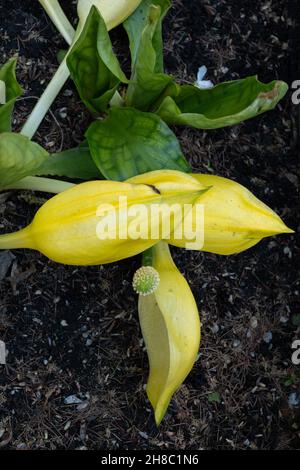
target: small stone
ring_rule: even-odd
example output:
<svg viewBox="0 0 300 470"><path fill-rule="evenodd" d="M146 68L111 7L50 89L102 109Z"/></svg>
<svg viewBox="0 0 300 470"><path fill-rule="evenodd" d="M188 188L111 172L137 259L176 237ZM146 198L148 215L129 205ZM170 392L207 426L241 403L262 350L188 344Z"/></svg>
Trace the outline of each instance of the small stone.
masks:
<svg viewBox="0 0 300 470"><path fill-rule="evenodd" d="M300 393L298 392L293 392L289 395L288 400L289 406L294 407L298 407L300 404Z"/></svg>
<svg viewBox="0 0 300 470"><path fill-rule="evenodd" d="M297 175L292 173L285 173L286 178L293 184L297 187L298 187L299 181L299 179Z"/></svg>
<svg viewBox="0 0 300 470"><path fill-rule="evenodd" d="M69 97L73 95L73 91L69 89L66 89L63 94L64 96Z"/></svg>
<svg viewBox="0 0 300 470"><path fill-rule="evenodd" d="M82 403L82 400L78 397L75 395L71 395L64 398L64 404L71 405L75 404L79 404Z"/></svg>
<svg viewBox="0 0 300 470"><path fill-rule="evenodd" d="M289 322L289 317L287 316L282 315L280 318L280 323L285 324Z"/></svg>
<svg viewBox="0 0 300 470"><path fill-rule="evenodd" d="M256 317L254 315L250 320L250 325L252 329L253 329L257 328L258 324L258 321Z"/></svg>
<svg viewBox="0 0 300 470"><path fill-rule="evenodd" d="M76 409L78 411L82 411L86 409L88 407L89 403L90 402L86 401L82 403L77 406Z"/></svg>
<svg viewBox="0 0 300 470"><path fill-rule="evenodd" d="M270 344L272 341L273 337L272 332L268 331L270 332L266 332L263 337L264 342L268 344Z"/></svg>
<svg viewBox="0 0 300 470"><path fill-rule="evenodd" d="M293 258L292 257L292 253L291 249L287 246L285 248L284 246L283 253L287 256L288 256L289 259Z"/></svg>
<svg viewBox="0 0 300 470"><path fill-rule="evenodd" d="M224 74L226 74L229 70L229 68L225 66L222 66L221 68L221 72Z"/></svg>
<svg viewBox="0 0 300 470"><path fill-rule="evenodd" d="M27 450L27 446L26 444L22 442L22 443L17 444L16 448L18 449L16 450Z"/></svg>
<svg viewBox="0 0 300 470"><path fill-rule="evenodd" d="M61 326L66 327L68 326L68 322L67 324L66 320L62 319L64 320L61 320L60 324L61 322Z"/></svg>
<svg viewBox="0 0 300 470"><path fill-rule="evenodd" d="M231 363L231 359L229 355L228 354L224 354L223 359L224 359L224 363L227 365L229 365Z"/></svg>
<svg viewBox="0 0 300 470"><path fill-rule="evenodd" d="M67 116L67 108L63 107L65 108L61 108L58 112L61 119L65 119Z"/></svg>
<svg viewBox="0 0 300 470"><path fill-rule="evenodd" d="M71 425L71 421L68 421L64 427L64 431L67 431L70 427Z"/></svg>
<svg viewBox="0 0 300 470"><path fill-rule="evenodd" d="M215 322L211 328L211 330L213 334L217 334L219 332L219 328L220 329L218 324L216 323Z"/></svg>
<svg viewBox="0 0 300 470"><path fill-rule="evenodd" d="M275 241L271 241L268 245L268 248L271 249L276 248L277 244Z"/></svg>
<svg viewBox="0 0 300 470"><path fill-rule="evenodd" d="M233 342L233 346L234 348L238 348L240 346L241 342L239 339L235 339Z"/></svg>

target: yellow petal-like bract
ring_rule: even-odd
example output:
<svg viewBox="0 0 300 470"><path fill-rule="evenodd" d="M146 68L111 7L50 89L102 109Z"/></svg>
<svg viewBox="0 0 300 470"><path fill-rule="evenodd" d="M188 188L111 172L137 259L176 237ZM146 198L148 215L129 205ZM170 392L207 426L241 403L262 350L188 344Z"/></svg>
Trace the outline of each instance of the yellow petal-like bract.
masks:
<svg viewBox="0 0 300 470"><path fill-rule="evenodd" d="M234 181L219 176L203 174L192 174L191 176L200 183L210 189L202 195L196 203L202 204L204 209L204 245L199 246L200 250L223 255L228 255L241 252L255 245L264 238L270 236L282 233L290 233L294 232L286 226L277 214L257 198L246 188ZM130 181L147 184L150 184L153 179L151 172L131 179ZM187 243L193 242L193 240L188 240L173 237L167 242L178 247L185 248ZM195 207L193 210L193 229L196 230L195 219Z"/></svg>
<svg viewBox="0 0 300 470"><path fill-rule="evenodd" d="M162 226L171 227L182 222L181 203L193 204L203 190L201 183L194 184L195 180L191 178L191 186L186 185L182 188L172 185L165 193L152 185L134 184L109 181L95 181L83 183L75 186L55 196L44 204L37 213L32 223L26 228L16 233L0 236L0 249L25 248L30 248L38 250L49 258L60 263L72 265L93 265L109 263L138 254L157 243L163 236ZM152 218L153 208L164 209L158 218ZM105 238L99 239L99 223L101 223L101 233L105 233ZM174 212L168 212L168 207L175 207Z"/></svg>
<svg viewBox="0 0 300 470"><path fill-rule="evenodd" d="M167 242L160 242L152 248L152 260L151 265L159 272L160 281L159 286L153 294L139 297L139 315L141 327L147 350L150 367L150 372L147 387L147 394L155 412L155 420L158 425L163 419L172 396L182 383L192 368L198 353L200 342L200 321L196 303L187 281L178 270L171 257Z"/></svg>

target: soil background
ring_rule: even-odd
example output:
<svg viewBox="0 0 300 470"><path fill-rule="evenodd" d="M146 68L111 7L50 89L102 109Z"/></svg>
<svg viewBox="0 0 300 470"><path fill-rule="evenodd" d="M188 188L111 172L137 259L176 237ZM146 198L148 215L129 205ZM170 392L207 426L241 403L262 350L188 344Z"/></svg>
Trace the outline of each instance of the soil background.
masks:
<svg viewBox="0 0 300 470"><path fill-rule="evenodd" d="M266 240L243 254L227 257L172 249L177 264L188 279L198 303L203 327L203 337L199 358L192 372L174 398L165 419L158 430L155 426L151 409L144 390L148 371L148 365L137 316L137 297L131 289L131 279L140 262L138 258L107 266L91 267L63 267L32 251L18 250L2 259L2 279L0 283L0 335L8 349L7 366L0 366L0 448L7 449L300 449L300 367L291 364L292 342L300 338L299 305L299 244L296 236L285 235ZM204 64L209 68L208 77L216 83L257 74L263 82L281 78L290 84L300 77L299 9L296 2L283 0L188 0L175 0L164 27L166 69L182 83L195 80L198 67ZM211 172L237 180L270 206L297 232L299 225L299 108L292 104L290 91L275 110L240 125L216 131L197 131L184 128L174 129L195 172ZM17 132L57 67L57 52L67 47L36 0L0 0L0 63L18 53L18 78L24 89L24 96L18 101L13 126ZM68 82L35 137L49 151L69 148L81 141L91 117L82 104L72 83ZM0 194L0 229L2 233L25 227L44 199L46 194L12 193ZM121 27L111 34L125 70L129 68L127 40ZM75 2L61 0L69 16L75 18Z"/></svg>

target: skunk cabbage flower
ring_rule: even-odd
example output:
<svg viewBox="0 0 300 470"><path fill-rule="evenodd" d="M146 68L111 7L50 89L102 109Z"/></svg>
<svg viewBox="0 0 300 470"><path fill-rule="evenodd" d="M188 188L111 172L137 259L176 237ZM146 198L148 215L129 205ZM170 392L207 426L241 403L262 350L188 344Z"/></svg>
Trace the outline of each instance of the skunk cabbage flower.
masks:
<svg viewBox="0 0 300 470"><path fill-rule="evenodd" d="M200 343L200 324L199 315L196 303L187 281L178 270L172 259L167 242L160 242L151 249L152 259L151 264L159 274L160 282L154 293L146 296L140 295L138 308L140 323L149 358L150 372L147 385L147 394L154 410L156 423L159 425L165 414L168 406L173 395L188 375L194 364L198 354Z"/></svg>
<svg viewBox="0 0 300 470"><path fill-rule="evenodd" d="M146 296L154 293L158 287L160 280L159 273L151 266L144 266L137 270L134 276L132 285L135 292L142 296Z"/></svg>
<svg viewBox="0 0 300 470"><path fill-rule="evenodd" d="M202 185L188 175L179 173L179 182L186 181L186 185L182 186L165 182L160 191L157 187L152 186L109 181L100 181L88 182L77 185L57 195L45 203L38 211L32 223L24 229L15 233L0 236L0 249L25 248L36 249L51 259L57 262L70 265L94 265L108 263L123 259L140 253L157 243L163 236L162 228L165 224L169 231L169 237L175 224L181 224L183 215L181 208L181 203L188 203L192 209L195 200L203 190ZM167 207L174 207L174 212L162 211L159 217L153 218L153 210Z"/></svg>
<svg viewBox="0 0 300 470"><path fill-rule="evenodd" d="M264 238L283 233L294 233L283 222L278 215L256 197L247 189L236 182L219 176L203 174L192 174L195 180L210 189L202 195L196 203L203 205L204 215L204 244L196 245L197 240L189 240L172 237L167 241L172 245L183 248L187 248L187 243L193 243L195 249L222 255L228 255L241 252L255 245ZM129 179L131 183L150 184L153 180L153 174L149 173ZM192 213L193 231L196 232L196 210L194 207Z"/></svg>

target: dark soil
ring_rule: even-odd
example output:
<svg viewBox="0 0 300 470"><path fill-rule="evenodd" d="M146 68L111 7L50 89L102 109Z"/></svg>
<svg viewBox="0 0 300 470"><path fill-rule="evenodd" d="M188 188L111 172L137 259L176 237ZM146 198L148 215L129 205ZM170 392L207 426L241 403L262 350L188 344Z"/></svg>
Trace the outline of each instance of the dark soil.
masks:
<svg viewBox="0 0 300 470"><path fill-rule="evenodd" d="M105 267L79 268L59 266L33 251L15 251L11 265L0 285L0 334L8 349L7 366L0 366L0 447L15 449L142 449L285 449L300 448L300 409L288 403L288 398L300 391L300 367L291 364L292 342L300 338L299 317L299 247L294 236L287 235L267 240L243 254L227 257L173 250L178 265L189 281L198 303L203 325L203 337L200 357L190 375L173 400L163 424L157 430L144 390L148 369L147 357L143 347L137 315L137 298L131 290L131 279L140 262L138 258ZM194 81L199 65L207 64L210 78L216 83L257 73L263 82L281 78L289 83L300 78L298 62L300 52L298 7L284 0L189 0L175 0L164 27L167 72L174 74L180 82ZM217 131L204 132L187 129L175 129L186 155L197 172L213 172L236 180L245 185L280 215L291 228L298 230L299 170L298 111L289 93L277 109L238 126ZM0 0L0 44L1 64L18 52L18 77L26 92L18 103L14 129L18 130L57 66L56 53L66 46L37 3L29 0ZM81 141L90 117L80 101L73 85L70 81L53 106L35 138L49 150L68 148ZM33 196L29 193L0 194L0 231L13 231L28 224L45 195ZM112 33L126 68L126 36L120 28ZM65 404L71 394L82 400L80 404ZM63 0L62 4L70 14L69 1Z"/></svg>

